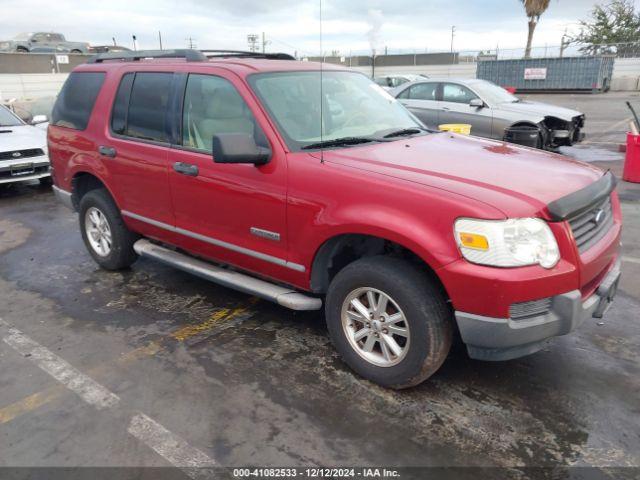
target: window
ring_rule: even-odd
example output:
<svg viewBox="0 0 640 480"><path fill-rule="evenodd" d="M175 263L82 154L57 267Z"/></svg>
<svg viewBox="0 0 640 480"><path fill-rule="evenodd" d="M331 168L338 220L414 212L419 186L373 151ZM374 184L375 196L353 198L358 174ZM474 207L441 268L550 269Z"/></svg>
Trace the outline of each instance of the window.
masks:
<svg viewBox="0 0 640 480"><path fill-rule="evenodd" d="M409 97L408 98L416 100L428 100L435 101L436 99L437 88L438 84L436 83L421 83L410 87Z"/></svg>
<svg viewBox="0 0 640 480"><path fill-rule="evenodd" d="M25 124L8 109L1 105L0 106L0 127L5 127L20 126Z"/></svg>
<svg viewBox="0 0 640 480"><path fill-rule="evenodd" d="M168 143L169 136L167 132L167 110L171 89L173 73L136 73L130 93L130 97L126 117L125 125L121 124L117 125L124 135L142 139ZM122 101L119 97L114 105L114 116L112 120L122 121ZM123 87L122 83L127 83L126 76L121 84L123 96L127 85Z"/></svg>
<svg viewBox="0 0 640 480"><path fill-rule="evenodd" d="M390 87L397 87L409 81L408 79L401 77L390 77L389 80Z"/></svg>
<svg viewBox="0 0 640 480"><path fill-rule="evenodd" d="M188 79L184 98L183 117L183 146L207 152L212 152L212 141L214 136L223 133L244 133L252 135L256 138L256 143L263 146L267 143L263 134L257 126L253 114L245 102L232 84L223 78L211 75L191 74Z"/></svg>
<svg viewBox="0 0 640 480"><path fill-rule="evenodd" d="M126 131L126 122L131 89L133 84L134 76L133 72L124 75L119 86L114 103L112 112L111 125L112 131L117 134L123 135Z"/></svg>
<svg viewBox="0 0 640 480"><path fill-rule="evenodd" d="M105 78L105 74L101 72L78 72L76 73L71 73L65 83L57 99L52 112L51 124L83 131L87 126L97 97Z"/></svg>
<svg viewBox="0 0 640 480"><path fill-rule="evenodd" d="M474 99L479 97L467 88L461 85L448 83L445 83L443 89L443 101L448 102L460 103L467 104Z"/></svg>
<svg viewBox="0 0 640 480"><path fill-rule="evenodd" d="M46 42L47 40L47 35L44 33L37 33L32 36L31 40L35 42Z"/></svg>
<svg viewBox="0 0 640 480"><path fill-rule="evenodd" d="M48 34L48 41L57 42L64 42L65 40L63 36L59 34Z"/></svg>

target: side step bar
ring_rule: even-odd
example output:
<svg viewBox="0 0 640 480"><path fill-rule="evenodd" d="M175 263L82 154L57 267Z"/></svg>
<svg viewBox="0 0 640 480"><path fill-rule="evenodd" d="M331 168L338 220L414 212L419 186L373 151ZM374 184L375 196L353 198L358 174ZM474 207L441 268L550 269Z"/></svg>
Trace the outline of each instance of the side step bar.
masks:
<svg viewBox="0 0 640 480"><path fill-rule="evenodd" d="M309 296L288 288L277 285L240 273L222 268L179 252L157 245L145 239L140 239L134 245L134 250L141 256L155 259L179 269L224 286L251 294L276 303L293 310L319 310L322 306L322 299Z"/></svg>

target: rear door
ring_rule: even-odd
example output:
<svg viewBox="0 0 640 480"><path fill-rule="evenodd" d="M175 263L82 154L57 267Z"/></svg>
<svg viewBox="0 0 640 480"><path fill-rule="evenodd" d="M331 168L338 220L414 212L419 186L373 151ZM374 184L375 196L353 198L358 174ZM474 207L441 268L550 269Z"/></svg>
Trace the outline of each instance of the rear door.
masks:
<svg viewBox="0 0 640 480"><path fill-rule="evenodd" d="M171 167L169 173L176 223L179 233L179 246L195 253L274 277L282 277L282 268L292 268L286 266L287 251L286 224L286 158L282 148L274 137L256 102L241 81L224 70L216 71L208 67L207 73L191 73L184 76L184 92L179 135L170 153ZM258 145L269 147L272 152L270 162L264 165L215 163L212 153L212 141L214 134L239 133L252 134Z"/></svg>
<svg viewBox="0 0 640 480"><path fill-rule="evenodd" d="M471 134L486 137L491 137L492 133L492 112L490 108L486 106L481 108L471 106L469 102L480 97L471 90L462 84L445 82L442 86L442 98L440 116L440 124L468 124L472 125Z"/></svg>
<svg viewBox="0 0 640 480"><path fill-rule="evenodd" d="M439 116L439 107L440 103L437 99L439 86L439 82L422 82L410 86L400 93L397 98L404 105L426 125L431 128L437 129L438 124L441 123Z"/></svg>
<svg viewBox="0 0 640 480"><path fill-rule="evenodd" d="M113 104L112 114L105 142L98 146L99 152L112 177L112 185L117 191L123 215L148 225L162 223L165 230L171 230L174 223L168 175L168 161L170 121L168 114L172 97L172 86L175 74L169 72L129 72L122 76Z"/></svg>

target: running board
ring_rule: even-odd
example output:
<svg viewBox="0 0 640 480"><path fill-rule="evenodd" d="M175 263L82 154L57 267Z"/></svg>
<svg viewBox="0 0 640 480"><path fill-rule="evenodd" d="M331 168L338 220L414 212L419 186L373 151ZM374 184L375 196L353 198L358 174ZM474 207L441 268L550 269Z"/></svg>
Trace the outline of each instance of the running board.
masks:
<svg viewBox="0 0 640 480"><path fill-rule="evenodd" d="M291 289L277 285L234 271L225 269L176 251L155 244L145 239L140 239L134 245L134 249L140 256L152 258L159 261L218 284L266 299L293 310L319 310L322 306L322 299L311 297Z"/></svg>

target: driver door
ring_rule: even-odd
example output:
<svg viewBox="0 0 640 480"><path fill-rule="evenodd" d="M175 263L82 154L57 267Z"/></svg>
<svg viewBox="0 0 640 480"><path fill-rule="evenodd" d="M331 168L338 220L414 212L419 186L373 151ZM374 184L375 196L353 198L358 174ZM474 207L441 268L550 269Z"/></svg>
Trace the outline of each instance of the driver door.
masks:
<svg viewBox="0 0 640 480"><path fill-rule="evenodd" d="M480 98L475 93L465 86L455 83L445 82L442 88L442 101L440 105L440 124L470 124L472 127L471 134L484 137L491 137L492 133L492 114L491 110L487 105L481 108L471 106L470 102L474 99Z"/></svg>
<svg viewBox="0 0 640 480"><path fill-rule="evenodd" d="M437 96L439 84L438 82L422 82L410 86L399 94L397 98L404 105L421 121L428 127L432 128L437 130L439 124L443 123L439 117L440 102L437 100Z"/></svg>

